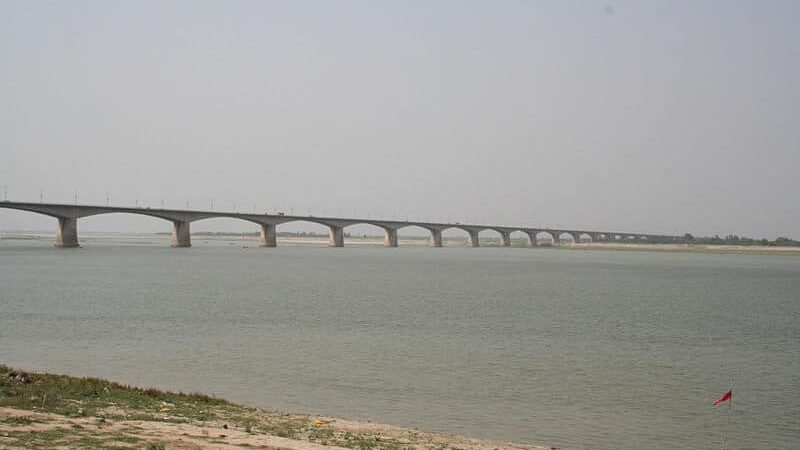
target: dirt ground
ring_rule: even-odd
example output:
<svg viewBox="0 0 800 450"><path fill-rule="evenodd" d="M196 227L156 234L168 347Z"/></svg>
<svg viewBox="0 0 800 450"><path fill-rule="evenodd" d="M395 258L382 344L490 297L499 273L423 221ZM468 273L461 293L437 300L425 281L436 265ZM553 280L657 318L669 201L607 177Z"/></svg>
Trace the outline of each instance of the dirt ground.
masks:
<svg viewBox="0 0 800 450"><path fill-rule="evenodd" d="M263 434L254 429L249 431L224 423L213 422L193 423L177 423L150 421L107 419L103 417L67 417L55 414L35 412L11 408L0 408L0 449L35 448L70 449L88 448L123 449L237 449L248 448L302 450L345 449L341 447ZM318 417L312 422L318 425L321 434L346 433L374 438L376 442L392 442L391 447L399 449L430 450L541 450L545 448L530 445L466 438L448 434L432 433L380 424L358 422L334 418ZM373 447L372 441L355 442L354 449L367 450Z"/></svg>

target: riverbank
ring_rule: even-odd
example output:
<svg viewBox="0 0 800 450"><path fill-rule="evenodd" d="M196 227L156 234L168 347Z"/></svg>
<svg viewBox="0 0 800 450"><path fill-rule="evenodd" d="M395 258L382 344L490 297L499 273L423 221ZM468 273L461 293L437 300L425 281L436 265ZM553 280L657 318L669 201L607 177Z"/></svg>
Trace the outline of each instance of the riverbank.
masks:
<svg viewBox="0 0 800 450"><path fill-rule="evenodd" d="M368 422L358 422L337 418L285 413L244 406L201 394L185 394L133 387L98 379L19 371L0 364L0 449L23 448L94 449L222 449L261 448L295 450L350 449L373 450L540 450L544 448L530 445L468 438L444 433L434 433Z"/></svg>
<svg viewBox="0 0 800 450"><path fill-rule="evenodd" d="M570 246L559 246L554 248L571 249L580 249L624 251L665 252L706 253L729 254L800 255L800 247L747 246L723 245L667 244L638 244L616 243L581 243L581 244Z"/></svg>

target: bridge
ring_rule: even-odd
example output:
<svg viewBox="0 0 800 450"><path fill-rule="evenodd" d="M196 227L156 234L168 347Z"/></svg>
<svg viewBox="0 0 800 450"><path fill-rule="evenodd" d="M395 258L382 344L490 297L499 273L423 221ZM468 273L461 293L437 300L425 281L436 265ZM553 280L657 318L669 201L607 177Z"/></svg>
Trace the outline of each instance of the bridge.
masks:
<svg viewBox="0 0 800 450"><path fill-rule="evenodd" d="M204 219L215 218L234 218L261 225L259 245L263 247L275 247L277 243L276 227L281 224L301 221L315 223L329 227L329 247L344 247L344 228L352 225L369 224L383 229L385 234L384 245L390 247L398 247L398 229L414 226L427 230L430 234L429 244L434 247L442 247L442 232L452 228L460 229L468 233L468 246L479 247L479 232L492 229L500 236L500 246L511 246L511 232L523 232L527 237L528 247L537 246L537 234L548 233L554 243L558 243L565 234L576 244L586 235L591 241L626 242L679 242L682 238L677 236L659 235L637 233L522 227L453 223L442 223L350 218L304 216L276 214L255 214L190 210L160 209L68 204L36 203L1 201L0 207L43 214L57 219L56 247L79 247L77 220L84 217L114 213L128 213L160 218L173 223L171 247L191 247L190 224Z"/></svg>

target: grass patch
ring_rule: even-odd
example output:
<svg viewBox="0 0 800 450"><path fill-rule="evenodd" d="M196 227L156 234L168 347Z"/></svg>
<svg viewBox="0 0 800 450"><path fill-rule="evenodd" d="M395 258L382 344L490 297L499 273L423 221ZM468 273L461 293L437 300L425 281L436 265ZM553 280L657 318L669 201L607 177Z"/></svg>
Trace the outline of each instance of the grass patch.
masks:
<svg viewBox="0 0 800 450"><path fill-rule="evenodd" d="M34 419L33 417L21 416L13 416L11 417L0 418L0 423L5 424L12 426L24 426L29 425L35 423L41 423L42 421Z"/></svg>
<svg viewBox="0 0 800 450"><path fill-rule="evenodd" d="M101 409L113 407L132 412L137 415L137 420L161 420L165 417L179 417L200 420L210 420L215 418L213 412L214 408L232 406L229 402L202 394L191 394L177 393L149 388L144 389L93 378L79 378L62 375L24 373L24 377L11 377L6 374L19 373L4 365L0 365L0 406L58 414L70 417L82 417L93 416Z"/></svg>
<svg viewBox="0 0 800 450"><path fill-rule="evenodd" d="M14 445L30 448L51 448L65 444L70 436L70 433L62 429L58 428L51 430L19 432L12 431L3 433L9 438L15 439Z"/></svg>
<svg viewBox="0 0 800 450"><path fill-rule="evenodd" d="M405 450L412 448L423 450L453 450L422 437L411 443L405 439L401 442L373 433L356 433L337 428L331 421L315 420L309 416L288 414L238 405L206 395L177 393L150 388L144 389L95 378L80 378L63 375L20 372L0 364L0 406L26 411L54 414L73 418L88 417L88 420L70 420L62 427L51 428L62 423L60 418L39 419L35 414L0 418L0 429L4 434L3 447L56 448L140 449L159 450L173 444L153 440L158 436L141 434L150 426L141 422L187 423L200 427L197 438L222 444L226 443L220 429L237 429L253 434L264 434L328 445L334 445L359 450ZM24 433L18 428L38 422L46 424ZM162 441L170 439L161 434Z"/></svg>
<svg viewBox="0 0 800 450"><path fill-rule="evenodd" d="M111 440L124 443L135 444L141 441L141 439L133 436L115 436L111 438Z"/></svg>
<svg viewBox="0 0 800 450"><path fill-rule="evenodd" d="M372 437L367 437L360 435L355 435L348 432L343 436L344 440L343 444L347 447L360 450L371 450L379 445L379 443L376 438Z"/></svg>

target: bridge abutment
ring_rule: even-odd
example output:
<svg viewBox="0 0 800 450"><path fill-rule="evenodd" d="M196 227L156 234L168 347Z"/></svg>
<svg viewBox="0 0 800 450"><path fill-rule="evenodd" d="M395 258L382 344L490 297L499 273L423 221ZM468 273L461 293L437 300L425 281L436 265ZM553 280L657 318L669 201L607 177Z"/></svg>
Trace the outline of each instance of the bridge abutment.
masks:
<svg viewBox="0 0 800 450"><path fill-rule="evenodd" d="M430 243L430 246L435 247L442 247L442 231L440 230L430 230L431 235L429 243Z"/></svg>
<svg viewBox="0 0 800 450"><path fill-rule="evenodd" d="M272 224L261 224L261 232L259 242L259 247L277 247L276 232L276 225Z"/></svg>
<svg viewBox="0 0 800 450"><path fill-rule="evenodd" d="M385 231L385 236L384 245L388 247L398 247L398 233L397 229L387 228Z"/></svg>
<svg viewBox="0 0 800 450"><path fill-rule="evenodd" d="M191 247L190 228L190 222L186 221L173 221L174 228L171 240L171 247Z"/></svg>
<svg viewBox="0 0 800 450"><path fill-rule="evenodd" d="M343 227L341 226L330 225L329 238L329 247L344 247L344 238Z"/></svg>
<svg viewBox="0 0 800 450"><path fill-rule="evenodd" d="M78 247L79 245L77 231L77 219L73 218L62 218L58 217L58 225L55 246L68 248L71 247Z"/></svg>

